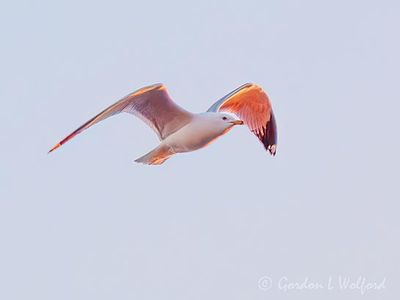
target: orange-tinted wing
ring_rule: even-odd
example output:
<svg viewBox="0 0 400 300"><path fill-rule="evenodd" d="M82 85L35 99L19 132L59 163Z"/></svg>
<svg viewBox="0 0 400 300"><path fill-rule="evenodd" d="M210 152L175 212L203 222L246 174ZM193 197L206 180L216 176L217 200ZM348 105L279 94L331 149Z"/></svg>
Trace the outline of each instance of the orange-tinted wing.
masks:
<svg viewBox="0 0 400 300"><path fill-rule="evenodd" d="M151 127L157 134L160 140L164 139L171 134L188 123L192 119L192 114L183 109L174 103L169 96L164 85L160 84L156 84L138 90L128 95L103 111L88 121L55 145L49 152L50 153L86 129L99 122L113 115L123 112L130 113L138 117Z"/></svg>
<svg viewBox="0 0 400 300"><path fill-rule="evenodd" d="M218 101L213 104L208 110L214 112L229 112L238 116L260 140L264 144L265 149L269 151L271 155L275 155L277 144L277 129L275 119L270 101L268 97L261 87L254 84L247 83L228 94Z"/></svg>

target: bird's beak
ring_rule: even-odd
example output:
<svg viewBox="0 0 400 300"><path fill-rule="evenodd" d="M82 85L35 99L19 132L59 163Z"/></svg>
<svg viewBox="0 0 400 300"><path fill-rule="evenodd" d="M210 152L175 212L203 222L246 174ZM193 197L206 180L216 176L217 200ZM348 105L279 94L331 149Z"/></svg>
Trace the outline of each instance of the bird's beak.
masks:
<svg viewBox="0 0 400 300"><path fill-rule="evenodd" d="M245 123L241 120L236 120L229 122L234 125L242 125Z"/></svg>

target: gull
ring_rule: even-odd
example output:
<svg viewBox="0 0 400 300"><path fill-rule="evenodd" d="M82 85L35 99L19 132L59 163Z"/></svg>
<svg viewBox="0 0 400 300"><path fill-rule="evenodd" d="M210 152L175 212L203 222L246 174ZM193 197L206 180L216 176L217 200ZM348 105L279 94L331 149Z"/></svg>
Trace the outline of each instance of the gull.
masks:
<svg viewBox="0 0 400 300"><path fill-rule="evenodd" d="M159 165L163 163L174 154L193 151L204 147L231 130L233 126L245 124L257 137L271 155L275 156L277 144L277 131L275 119L270 101L267 95L259 85L247 83L234 90L213 104L205 113L192 113L185 110L173 102L164 84L156 84L142 88L128 95L107 108L82 125L54 146L49 153L60 147L78 134L99 122L111 116L124 112L129 113L139 118L155 131L160 141L157 147L143 156L135 160L135 162L152 165Z"/></svg>

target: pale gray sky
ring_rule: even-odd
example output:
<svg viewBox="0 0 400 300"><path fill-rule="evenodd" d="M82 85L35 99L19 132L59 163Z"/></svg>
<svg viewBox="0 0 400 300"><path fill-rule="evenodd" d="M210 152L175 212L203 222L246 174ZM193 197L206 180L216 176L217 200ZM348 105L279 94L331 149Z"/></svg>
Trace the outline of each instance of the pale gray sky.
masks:
<svg viewBox="0 0 400 300"><path fill-rule="evenodd" d="M0 174L0 299L79 299L394 299L400 297L399 178L399 52L400 5L396 1L207 1L5 1L1 3L0 92L1 167ZM119 115L93 127L51 155L45 154L52 145L105 107L137 88L157 82L165 83L175 101L187 109L196 112L205 111L215 100L248 81L262 85L272 99L279 131L278 154L272 159L245 127L236 128L206 149L172 158L160 167L137 165L132 161L157 145L157 138L145 124L129 115ZM386 280L384 289L368 291L363 297L359 290L340 289L337 284L340 275L355 281L361 276L371 283ZM318 290L293 290L285 292L279 284L283 278L300 283L307 279L325 286ZM272 287L264 292L257 285L263 275L272 279ZM331 275L336 287L328 291L326 283Z"/></svg>

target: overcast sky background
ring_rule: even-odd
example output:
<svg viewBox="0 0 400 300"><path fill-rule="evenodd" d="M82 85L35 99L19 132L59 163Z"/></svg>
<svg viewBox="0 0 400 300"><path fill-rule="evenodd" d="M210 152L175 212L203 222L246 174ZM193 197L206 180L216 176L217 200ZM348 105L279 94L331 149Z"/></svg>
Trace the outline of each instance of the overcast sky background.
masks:
<svg viewBox="0 0 400 300"><path fill-rule="evenodd" d="M1 161L0 176L0 299L17 299L309 299L394 299L400 297L399 172L399 134L400 4L395 1L207 1L3 1L0 6L0 100ZM159 167L139 165L132 161L158 145L157 137L143 122L129 115L113 117L80 135L51 155L46 155L49 148L88 119L129 92L156 82L164 82L176 103L193 112L203 112L216 100L245 82L256 82L268 92L273 104L279 132L277 157L271 158L246 127L237 127L210 146L197 152L175 156ZM353 282L361 275L369 282L381 282L386 277L385 289L361 294L359 290L340 290L337 284L338 276L349 276ZM330 275L336 283L335 289L284 291L278 287L279 279L287 277L289 282L311 281L325 284ZM262 276L271 277L272 287L264 292L257 283Z"/></svg>

